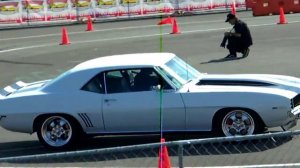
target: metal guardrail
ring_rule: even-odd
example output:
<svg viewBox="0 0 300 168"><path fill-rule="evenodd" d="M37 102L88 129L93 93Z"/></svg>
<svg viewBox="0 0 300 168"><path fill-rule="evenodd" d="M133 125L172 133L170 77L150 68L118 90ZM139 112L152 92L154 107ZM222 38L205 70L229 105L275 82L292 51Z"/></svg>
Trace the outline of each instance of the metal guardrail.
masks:
<svg viewBox="0 0 300 168"><path fill-rule="evenodd" d="M0 165L23 164L31 164L35 166L42 164L53 164L73 166L77 163L84 163L85 167L89 163L93 165L101 165L102 162L116 161L141 159L135 163L138 163L138 167L144 167L146 162L147 163L146 167L156 167L159 148L163 145L167 146L169 150L169 154L172 159L172 165L180 167L184 167L184 161L185 157L189 156L235 154L265 151L265 150L275 148L291 140L295 136L300 135L300 130L290 131L246 136L226 137L186 140L174 141L163 143L157 143L138 145L101 149L97 149L78 151L65 152L46 154L24 156L0 158ZM117 164L123 165L123 163L114 163L114 167ZM143 166L139 165L143 163ZM135 167L131 165L130 167Z"/></svg>

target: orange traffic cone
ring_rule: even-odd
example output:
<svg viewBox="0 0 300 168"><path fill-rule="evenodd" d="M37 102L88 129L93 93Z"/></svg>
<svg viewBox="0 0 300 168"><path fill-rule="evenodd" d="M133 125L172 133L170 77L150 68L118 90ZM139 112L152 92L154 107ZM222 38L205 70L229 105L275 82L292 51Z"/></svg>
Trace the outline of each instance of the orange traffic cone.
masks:
<svg viewBox="0 0 300 168"><path fill-rule="evenodd" d="M170 159L168 154L168 150L166 146L164 145L163 147L162 145L159 151L159 157L158 168L171 168L171 164ZM161 140L161 143L165 143L165 139L163 137Z"/></svg>
<svg viewBox="0 0 300 168"><path fill-rule="evenodd" d="M15 22L19 23L22 23L22 19L19 19Z"/></svg>
<svg viewBox="0 0 300 168"><path fill-rule="evenodd" d="M179 27L178 27L176 18L174 18L173 22L172 33L170 34L179 34L180 32Z"/></svg>
<svg viewBox="0 0 300 168"><path fill-rule="evenodd" d="M172 24L172 19L169 15L167 18L161 20L158 24L158 25L171 24Z"/></svg>
<svg viewBox="0 0 300 168"><path fill-rule="evenodd" d="M287 22L285 16L283 7L280 7L279 9L280 15L278 24L287 24Z"/></svg>
<svg viewBox="0 0 300 168"><path fill-rule="evenodd" d="M235 15L236 15L236 5L234 1L231 7L231 13Z"/></svg>
<svg viewBox="0 0 300 168"><path fill-rule="evenodd" d="M70 42L68 36L67 30L64 26L62 29L62 40L60 44L61 45L66 45L70 44Z"/></svg>
<svg viewBox="0 0 300 168"><path fill-rule="evenodd" d="M87 27L86 31L93 31L94 30L92 22L91 16L88 16L87 19Z"/></svg>

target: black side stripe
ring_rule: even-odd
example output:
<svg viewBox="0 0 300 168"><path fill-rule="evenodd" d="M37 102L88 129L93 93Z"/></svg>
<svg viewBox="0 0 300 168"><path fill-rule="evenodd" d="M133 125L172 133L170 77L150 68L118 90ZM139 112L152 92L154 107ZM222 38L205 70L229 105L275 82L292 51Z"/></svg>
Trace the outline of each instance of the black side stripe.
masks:
<svg viewBox="0 0 300 168"><path fill-rule="evenodd" d="M86 118L88 122L91 127L94 127L90 119L86 113L84 113L84 115Z"/></svg>
<svg viewBox="0 0 300 168"><path fill-rule="evenodd" d="M81 113L79 114L78 114L84 122L87 128L88 127L89 127L88 123Z"/></svg>
<svg viewBox="0 0 300 168"><path fill-rule="evenodd" d="M90 119L86 113L80 113L78 114L84 122L87 127L94 127Z"/></svg>

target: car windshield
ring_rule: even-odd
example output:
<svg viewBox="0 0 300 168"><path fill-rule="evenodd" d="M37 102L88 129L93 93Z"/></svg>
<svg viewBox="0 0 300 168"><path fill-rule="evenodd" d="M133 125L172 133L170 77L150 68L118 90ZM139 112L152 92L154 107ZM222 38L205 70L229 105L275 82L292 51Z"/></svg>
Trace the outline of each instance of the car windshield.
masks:
<svg viewBox="0 0 300 168"><path fill-rule="evenodd" d="M174 85L178 88L182 87L183 85L199 77L200 73L200 72L178 57L175 57L169 61L163 66L160 68L162 73L170 80L172 81Z"/></svg>

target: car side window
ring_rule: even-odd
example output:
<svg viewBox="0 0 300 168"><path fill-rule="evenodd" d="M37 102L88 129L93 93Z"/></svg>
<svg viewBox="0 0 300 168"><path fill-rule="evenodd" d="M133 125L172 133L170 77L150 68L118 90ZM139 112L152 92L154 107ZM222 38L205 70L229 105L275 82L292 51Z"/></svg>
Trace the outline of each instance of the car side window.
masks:
<svg viewBox="0 0 300 168"><path fill-rule="evenodd" d="M159 77L153 68L142 68L137 70L136 69L134 77L134 81L133 88L134 86L134 91L149 91L153 89L153 86L157 86L159 83Z"/></svg>
<svg viewBox="0 0 300 168"><path fill-rule="evenodd" d="M103 77L104 77L102 72L101 74L99 74L94 77L83 86L81 90L97 93L101 93L101 94L105 93L104 82Z"/></svg>
<svg viewBox="0 0 300 168"><path fill-rule="evenodd" d="M117 70L113 71L110 71L105 73L105 78L107 93L111 94L112 93L118 93L127 92L131 91L130 86L129 76L128 75L126 70Z"/></svg>
<svg viewBox="0 0 300 168"><path fill-rule="evenodd" d="M134 69L125 69L119 70L109 71L105 73L105 79L107 92L108 94L117 93L130 92L149 91L153 90L153 87L158 85L160 84L164 86L164 89L172 89L172 87L156 72L154 68L136 68Z"/></svg>
<svg viewBox="0 0 300 168"><path fill-rule="evenodd" d="M172 87L158 74L154 68L143 68L136 71L134 78L134 90L137 91L148 91L153 90L153 87L156 86L160 85L164 88L162 89L172 89Z"/></svg>

